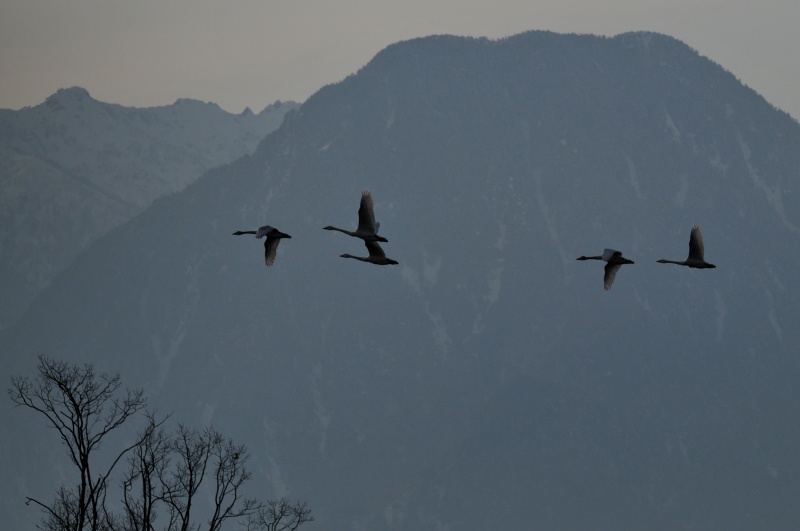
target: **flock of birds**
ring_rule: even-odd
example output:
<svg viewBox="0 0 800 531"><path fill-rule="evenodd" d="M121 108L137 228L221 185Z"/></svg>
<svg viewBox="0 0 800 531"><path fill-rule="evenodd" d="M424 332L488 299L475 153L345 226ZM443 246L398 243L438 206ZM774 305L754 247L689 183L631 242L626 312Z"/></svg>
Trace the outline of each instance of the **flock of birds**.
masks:
<svg viewBox="0 0 800 531"><path fill-rule="evenodd" d="M350 231L330 225L323 228L325 230L335 230L364 241L369 254L365 257L346 254L339 255L344 258L350 258L377 265L393 265L399 262L387 257L378 242L389 242L386 238L377 234L380 224L376 222L374 214L374 204L370 192L365 190L362 194L358 213L359 221L356 231ZM717 267L705 261L703 239L699 226L695 224L691 229L689 245L689 254L686 260L680 261L661 259L657 263L667 263L702 269ZM604 249L603 254L598 256L581 256L575 260L601 260L606 262L604 269L604 290L610 290L620 266L635 263L631 260L623 257L621 252L613 249ZM274 262L280 239L292 237L269 225L264 225L253 231L236 231L232 235L254 234L256 238L266 237L264 244L266 265L271 266Z"/></svg>
<svg viewBox="0 0 800 531"><path fill-rule="evenodd" d="M656 261L659 263L667 263L681 265L692 268L705 269L717 267L705 261L704 256L704 248L702 234L698 225L694 224L690 232L689 249L689 253L687 259L682 261L678 261L663 259ZM604 290L610 290L615 278L617 272L622 265L635 263L633 261L623 257L621 252L613 249L604 249L603 255L599 256L581 256L576 260L602 260L606 262L604 269Z"/></svg>
<svg viewBox="0 0 800 531"><path fill-rule="evenodd" d="M399 262L387 257L378 242L389 242L386 238L377 234L380 224L376 222L374 214L374 204L370 192L365 190L362 194L358 213L359 221L356 231L350 231L330 225L323 228L325 230L335 230L363 240L369 255L365 257L351 255L346 253L339 256L346 258L350 258L377 265L395 265ZM278 245L283 238L291 238L291 236L268 225L260 227L255 231L236 231L232 235L255 234L256 238L267 237L264 242L265 254L265 264L270 267L274 262Z"/></svg>

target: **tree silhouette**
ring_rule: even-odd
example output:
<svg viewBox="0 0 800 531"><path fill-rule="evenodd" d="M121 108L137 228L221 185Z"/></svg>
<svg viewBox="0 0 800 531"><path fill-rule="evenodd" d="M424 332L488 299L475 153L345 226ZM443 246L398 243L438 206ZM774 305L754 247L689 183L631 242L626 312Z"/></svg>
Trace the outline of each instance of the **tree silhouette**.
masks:
<svg viewBox="0 0 800 531"><path fill-rule="evenodd" d="M77 530L102 528L106 519L105 502L109 476L121 458L141 443L140 439L119 451L109 466L97 472L93 470L93 456L103 440L133 415L145 407L147 401L141 390L122 390L120 376L96 375L92 365L76 366L52 360L40 355L38 359L38 378L34 381L24 377L12 377L12 387L9 391L12 401L19 406L26 406L44 415L67 447L69 458L79 471L79 483L75 488L60 488L52 505L48 505L37 499L28 497L26 502L38 505L46 512L47 529Z"/></svg>
<svg viewBox="0 0 800 531"><path fill-rule="evenodd" d="M249 516L245 526L246 531L295 531L301 524L314 520L310 510L305 502L299 501L292 505L284 498L267 502L266 506L259 507L254 515Z"/></svg>
<svg viewBox="0 0 800 531"><path fill-rule="evenodd" d="M123 390L119 375L96 375L92 365L76 366L39 356L37 378L13 377L9 395L15 404L33 409L45 416L67 446L70 459L79 471L79 482L74 488L60 486L51 505L28 496L25 503L38 505L44 513L41 528L54 531L154 531L159 514L167 515L162 528L168 531L185 531L197 529L198 497L201 490L211 502L202 507L208 531L220 531L227 520L238 520L247 530L290 531L314 519L305 503L290 504L284 499L263 503L243 496L242 487L252 477L245 467L249 457L246 448L210 427L199 431L179 424L173 435L169 435L155 413L144 411L146 426L131 444L113 453L111 463L97 472L94 467L96 453L106 436L121 426L133 415L145 409L147 401L141 390ZM111 475L123 456L127 456L127 468L118 484L121 488L121 514L115 514L107 501Z"/></svg>

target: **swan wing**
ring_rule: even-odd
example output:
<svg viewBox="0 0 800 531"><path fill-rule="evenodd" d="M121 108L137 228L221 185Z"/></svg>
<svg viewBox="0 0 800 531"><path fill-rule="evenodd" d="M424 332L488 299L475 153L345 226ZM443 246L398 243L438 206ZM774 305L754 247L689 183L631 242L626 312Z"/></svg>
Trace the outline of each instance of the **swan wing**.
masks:
<svg viewBox="0 0 800 531"><path fill-rule="evenodd" d="M267 237L264 243L265 253L265 264L269 266L273 265L276 257L277 251L278 246L280 242L280 238L273 238Z"/></svg>
<svg viewBox="0 0 800 531"><path fill-rule="evenodd" d="M621 264L607 263L604 269L605 272L604 277L604 290L610 290L615 278L617 272L621 266Z"/></svg>
<svg viewBox="0 0 800 531"><path fill-rule="evenodd" d="M704 247L702 233L698 225L694 224L691 229L689 247L689 252L688 261L704 261Z"/></svg>
<svg viewBox="0 0 800 531"><path fill-rule="evenodd" d="M370 256L379 257L385 257L385 253L378 243L374 241L365 241L365 245L368 251Z"/></svg>
<svg viewBox="0 0 800 531"><path fill-rule="evenodd" d="M360 206L358 213L359 216L358 231L368 232L373 234L377 233L377 226L374 215L374 204L370 191L364 190L361 197Z"/></svg>

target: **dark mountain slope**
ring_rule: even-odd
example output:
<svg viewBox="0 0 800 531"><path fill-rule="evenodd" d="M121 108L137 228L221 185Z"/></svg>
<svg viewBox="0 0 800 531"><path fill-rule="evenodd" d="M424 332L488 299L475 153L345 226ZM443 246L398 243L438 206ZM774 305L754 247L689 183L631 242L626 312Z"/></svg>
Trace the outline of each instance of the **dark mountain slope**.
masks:
<svg viewBox="0 0 800 531"><path fill-rule="evenodd" d="M790 495L797 490L797 346L798 182L800 127L726 72L671 37L629 33L612 39L533 32L500 41L440 36L391 45L355 75L319 90L250 156L210 173L180 194L157 201L143 214L97 243L37 301L18 326L0 338L9 373L31 372L36 352L95 363L149 389L155 404L188 423L209 422L250 446L260 492L308 499L321 527L335 529L792 528L800 519ZM359 240L321 230L327 223L354 227L361 189L371 189L387 252L400 266L376 267L337 257L366 251ZM660 258L685 259L692 222L703 227L707 258L719 268L703 272L654 262ZM289 233L272 268L264 268L261 242L229 233L266 223ZM611 292L603 292L601 265L574 258L616 247L637 263L621 269ZM14 411L14 423L32 420Z"/></svg>

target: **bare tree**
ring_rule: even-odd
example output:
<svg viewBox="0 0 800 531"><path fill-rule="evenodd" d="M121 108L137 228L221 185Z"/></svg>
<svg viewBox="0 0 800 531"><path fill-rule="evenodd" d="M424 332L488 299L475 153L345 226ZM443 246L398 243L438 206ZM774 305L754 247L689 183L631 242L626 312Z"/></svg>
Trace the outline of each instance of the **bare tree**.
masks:
<svg viewBox="0 0 800 531"><path fill-rule="evenodd" d="M69 458L79 471L79 484L73 489L62 488L57 492L55 501L50 505L29 496L26 503L39 505L47 515L43 523L48 529L79 530L104 528L106 517L103 504L110 474L123 456L141 442L137 441L118 452L109 465L98 472L93 470L94 456L102 441L147 404L142 390L122 390L119 375L96 375L92 365L87 364L82 367L52 360L40 354L38 361L38 377L32 381L25 377L12 377L12 387L9 391L10 398L16 405L30 408L44 415L55 429L68 449Z"/></svg>
<svg viewBox="0 0 800 531"><path fill-rule="evenodd" d="M236 445L231 438L225 439L216 431L212 440L211 454L214 461L214 509L209 524L209 531L220 531L223 522L229 519L248 516L261 506L255 499L242 498L241 486L251 478L251 473L244 468L249 456L244 445Z"/></svg>
<svg viewBox="0 0 800 531"><path fill-rule="evenodd" d="M56 430L67 447L70 459L79 471L80 483L72 488L61 487L50 505L28 496L27 503L39 505L45 515L41 528L52 531L155 531L157 517L163 514L167 518L159 525L166 531L199 530L198 513L207 518L207 531L221 531L224 523L230 520L239 520L248 530L290 531L313 519L304 502L291 506L284 499L263 503L243 495L242 487L252 477L245 467L249 457L246 448L209 427L199 431L180 424L172 436L163 429L166 418L158 420L155 413L145 412L146 426L132 444L111 455L111 463L98 473L93 469L96 452L104 438L147 405L142 391L122 390L119 376L95 375L92 365L74 366L40 356L36 381L14 376L9 393L15 404L28 407L44 415ZM109 477L124 455L128 466L121 474L121 514L108 511ZM200 494L209 496L211 503L198 504Z"/></svg>
<svg viewBox="0 0 800 531"><path fill-rule="evenodd" d="M149 531L154 529L154 524L157 514L156 507L162 499L163 493L159 479L163 477L170 464L170 443L160 422L156 420L155 416L148 413L148 423L140 439L140 444L134 448L128 458L128 467L122 482L123 496L122 503L124 512L121 527L127 531Z"/></svg>
<svg viewBox="0 0 800 531"><path fill-rule="evenodd" d="M210 456L210 446L209 439L211 435L209 428L202 432L179 425L176 435L170 443L169 451L175 453L177 462L174 469L166 470L159 479L163 488L162 498L168 508L170 523L168 529L179 529L183 531L187 531L190 526L194 499L204 479Z"/></svg>
<svg viewBox="0 0 800 531"><path fill-rule="evenodd" d="M255 514L250 516L244 526L247 531L294 531L304 523L313 521L314 519L306 503L299 501L292 505L284 498L277 500L271 500L264 506L259 507Z"/></svg>
<svg viewBox="0 0 800 531"><path fill-rule="evenodd" d="M303 505L293 512L285 501L264 503L242 496L242 487L252 477L245 467L249 457L246 447L227 438L211 427L199 431L180 424L172 437L166 436L163 429L156 430L152 427L155 420L151 418L148 434L128 459L129 467L123 481L125 516L125 524L121 527L126 531L153 530L158 507L162 507L167 515L167 522L164 529L185 531L201 528L196 523L196 500L201 493L209 493L211 501L207 531L220 531L227 520L238 519L253 529L263 529L266 524L256 527L256 522L289 521L290 515L297 514L296 525L288 527L267 527L267 529L294 529L302 523L311 520L310 511Z"/></svg>
<svg viewBox="0 0 800 531"><path fill-rule="evenodd" d="M243 466L249 458L244 445L237 445L230 439L226 439L217 431L210 427L200 432L180 425L169 446L175 461L173 468L162 470L159 474L159 481L162 488L160 498L168 508L170 523L168 529L189 530L192 520L193 503L208 472L213 478L213 497L212 512L208 524L209 531L219 531L226 520L248 516L261 506L256 500L242 497L241 486L250 479L251 475Z"/></svg>

